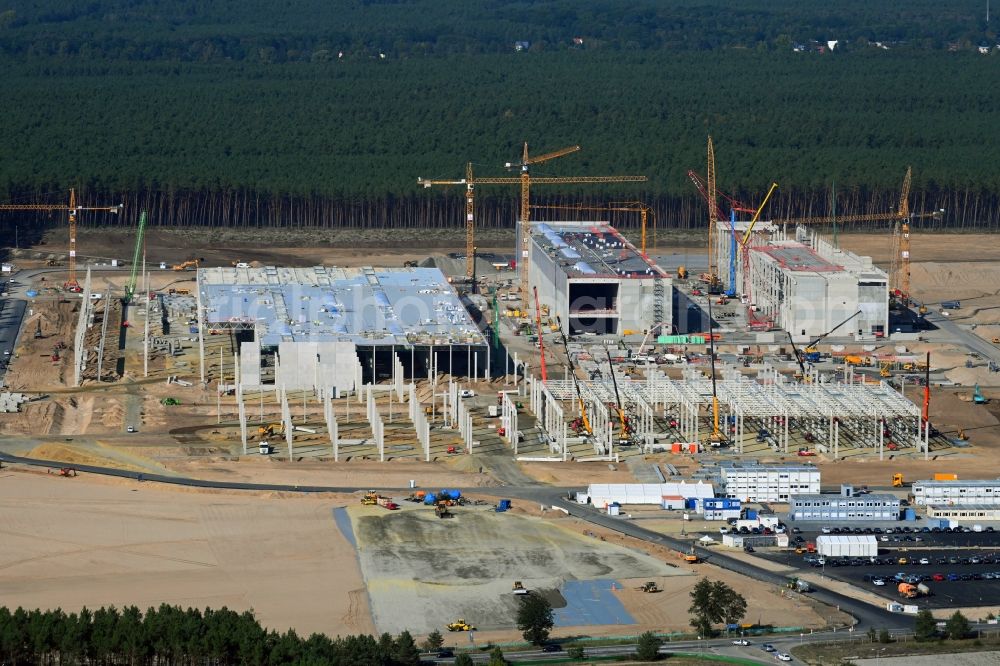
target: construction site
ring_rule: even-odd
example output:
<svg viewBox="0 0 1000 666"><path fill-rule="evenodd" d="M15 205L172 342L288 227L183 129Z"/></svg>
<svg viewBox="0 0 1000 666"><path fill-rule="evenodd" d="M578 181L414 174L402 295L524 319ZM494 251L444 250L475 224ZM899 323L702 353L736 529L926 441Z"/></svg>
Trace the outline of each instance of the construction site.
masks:
<svg viewBox="0 0 1000 666"><path fill-rule="evenodd" d="M304 235L282 247L195 245L161 231L146 234L144 213L133 234L76 228L77 213L109 214L120 208L61 206L71 217L69 252L54 251L66 231L49 232L45 246L14 252L4 276L0 452L75 470L92 466L166 478L281 486L249 502L226 499L227 511L252 513L263 497L298 503L286 515L313 530L317 515L337 533L314 542L317 552L337 540L337 557L353 581L331 603L360 630L431 632L462 618L498 640L512 637L517 602L512 580L547 597L565 614L556 626L611 634L618 625L685 627L687 619L641 589L646 582L684 595L699 568L739 579L700 554L687 561L668 549L600 530L553 499L494 504L505 488L529 493L595 484L644 485L644 493L582 493L571 501L596 514L629 518L693 547L722 517L746 520L746 510L795 514L792 504L847 485L883 490L905 500L912 485L943 470L970 480L999 476L1000 416L994 396L1000 364L1000 297L982 286L999 269L988 256L967 256L971 238L911 237L907 175L897 210L867 217L889 222L888 232L870 235L826 233L830 219L769 220L766 201L750 207L717 192L711 141L707 178L691 177L706 195L708 240L697 247L651 242L645 205L578 206L544 214L529 204L530 165L574 152L578 146L531 158L525 145L520 178L467 178L419 184L466 187L466 242L435 252L382 240L380 248L324 247ZM515 238L480 249L475 237L475 184L519 185L523 194ZM742 589L769 608L771 625L823 627L837 614L750 581ZM274 589L260 597L229 587L218 598L249 600L270 619L281 617ZM641 215L642 225L632 241L601 214L621 210ZM416 489L461 488L468 503L423 502ZM253 536L251 520L232 538L206 508L202 520L235 547ZM727 470L760 470L739 492L726 490ZM735 556L782 545L748 534ZM113 504L130 480L117 479L95 493ZM25 478L40 484L83 484L33 472L24 462ZM614 610L591 618L582 610L588 594ZM53 592L22 592L20 603L45 604ZM319 627L328 606L316 604L303 626ZM589 176L538 179L541 184L605 181ZM81 579L77 598L91 604L98 591ZM388 489L360 502L350 488ZM800 516L829 515L829 505L798 510ZM314 488L318 497L289 500L301 488ZM642 176L607 176L607 182L641 182ZM169 500L157 493L155 510L167 515ZM809 481L787 483L797 473L809 474ZM178 527L179 541L196 538Z"/></svg>

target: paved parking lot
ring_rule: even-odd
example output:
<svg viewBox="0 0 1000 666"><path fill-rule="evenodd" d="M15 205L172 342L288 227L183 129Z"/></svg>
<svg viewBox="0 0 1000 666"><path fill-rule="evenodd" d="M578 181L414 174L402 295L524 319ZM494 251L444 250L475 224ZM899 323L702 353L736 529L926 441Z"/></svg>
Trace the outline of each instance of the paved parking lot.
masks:
<svg viewBox="0 0 1000 666"><path fill-rule="evenodd" d="M971 548L941 548L913 546L888 549L880 547L878 559L881 563L876 565L860 557L851 564L843 564L835 558L827 558L823 566L811 566L804 556L786 552L765 554L761 556L810 572L841 580L884 597L888 600L904 602L897 592L896 575L920 576L923 583L931 589L931 595L908 603L918 603L921 607L938 608L990 605L1000 605L1000 545L995 538L989 547ZM885 585L877 586L870 581L873 576L885 579ZM936 574L942 576L946 580L932 580ZM906 558L906 564L900 564L898 558ZM925 558L928 564L919 564Z"/></svg>

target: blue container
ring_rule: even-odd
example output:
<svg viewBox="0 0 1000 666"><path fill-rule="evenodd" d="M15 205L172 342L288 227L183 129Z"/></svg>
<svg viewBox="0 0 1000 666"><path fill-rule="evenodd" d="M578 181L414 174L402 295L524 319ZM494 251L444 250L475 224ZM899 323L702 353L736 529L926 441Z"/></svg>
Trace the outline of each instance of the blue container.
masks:
<svg viewBox="0 0 1000 666"><path fill-rule="evenodd" d="M915 521L916 517L915 510L912 508L905 508L903 519L906 521Z"/></svg>
<svg viewBox="0 0 1000 666"><path fill-rule="evenodd" d="M753 509L747 509L746 512L746 519L751 520L757 519L757 510Z"/></svg>
<svg viewBox="0 0 1000 666"><path fill-rule="evenodd" d="M433 493L429 493L425 495L424 502L425 505L431 505L435 504L437 500L437 496Z"/></svg>
<svg viewBox="0 0 1000 666"><path fill-rule="evenodd" d="M697 499L693 498L686 498L685 501L685 509L697 509Z"/></svg>
<svg viewBox="0 0 1000 666"><path fill-rule="evenodd" d="M449 491L449 495L452 500L458 500L461 496L461 491L456 489L453 489Z"/></svg>

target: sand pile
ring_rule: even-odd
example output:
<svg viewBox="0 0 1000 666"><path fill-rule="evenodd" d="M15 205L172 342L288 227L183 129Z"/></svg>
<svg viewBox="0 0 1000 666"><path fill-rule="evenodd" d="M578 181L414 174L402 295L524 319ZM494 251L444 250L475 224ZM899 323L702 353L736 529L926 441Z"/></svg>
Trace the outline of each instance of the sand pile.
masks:
<svg viewBox="0 0 1000 666"><path fill-rule="evenodd" d="M27 457L56 461L72 464L107 466L132 471L146 471L139 467L123 463L104 456L93 450L85 450L81 448L59 443L46 443L35 447L28 453Z"/></svg>

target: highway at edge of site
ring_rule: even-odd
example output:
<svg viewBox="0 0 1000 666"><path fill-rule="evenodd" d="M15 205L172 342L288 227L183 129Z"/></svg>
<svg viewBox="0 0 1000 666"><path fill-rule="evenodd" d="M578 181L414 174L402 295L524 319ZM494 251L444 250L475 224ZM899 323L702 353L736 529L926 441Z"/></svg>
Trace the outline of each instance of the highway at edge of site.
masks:
<svg viewBox="0 0 1000 666"><path fill-rule="evenodd" d="M539 485L535 486L504 486L496 488L477 488L475 492L536 502L563 510L573 516L631 537L667 547L681 553L688 553L692 547L689 543L653 532L628 521L612 517L566 499L567 490ZM210 489L308 493L350 493L366 490L369 488L257 483L218 481L144 473L91 465L68 465L63 462L22 457L0 452L0 462L58 469L71 467L77 471L128 479ZM817 588L811 596L854 616L857 621L856 629L870 628L911 629L912 618L884 610L827 589ZM726 555L696 547L695 552L706 561L739 574L783 587L788 582L786 577ZM386 490L405 490L400 487Z"/></svg>

